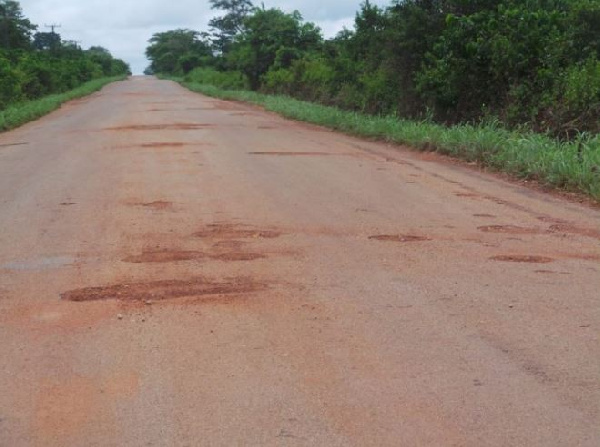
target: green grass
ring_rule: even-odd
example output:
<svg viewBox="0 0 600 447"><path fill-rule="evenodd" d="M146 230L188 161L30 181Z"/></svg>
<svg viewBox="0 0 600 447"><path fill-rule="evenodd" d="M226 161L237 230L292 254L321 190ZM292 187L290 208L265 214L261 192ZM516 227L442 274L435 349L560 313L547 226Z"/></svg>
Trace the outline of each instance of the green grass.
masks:
<svg viewBox="0 0 600 447"><path fill-rule="evenodd" d="M313 123L354 135L377 139L410 146L419 150L436 152L479 164L494 170L505 172L522 179L534 180L543 185L567 191L582 193L600 201L600 135L586 136L575 142L560 142L548 136L527 131L516 131L508 130L495 123L475 125L464 124L450 127L433 123L404 120L393 117L377 117L298 100L288 97L268 95L246 91L226 91L213 86L186 82L179 79L171 79L181 83L190 90L217 98L253 103L292 119Z"/></svg>
<svg viewBox="0 0 600 447"><path fill-rule="evenodd" d="M0 131L6 131L20 126L26 123L37 119L59 108L64 103L68 101L86 96L95 92L101 89L106 85L113 82L125 79L128 76L122 76L98 79L90 81L73 90L58 94L50 95L36 100L17 103L10 106L0 112Z"/></svg>

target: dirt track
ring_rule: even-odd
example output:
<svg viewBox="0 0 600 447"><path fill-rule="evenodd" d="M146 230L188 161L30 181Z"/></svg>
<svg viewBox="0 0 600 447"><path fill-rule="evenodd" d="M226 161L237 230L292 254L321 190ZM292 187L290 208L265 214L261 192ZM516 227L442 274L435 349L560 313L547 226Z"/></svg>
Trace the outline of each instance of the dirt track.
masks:
<svg viewBox="0 0 600 447"><path fill-rule="evenodd" d="M197 446L269 445L368 446L600 446L600 213L430 156L407 152L282 119L247 106L201 97L169 82L136 78L113 85L87 99L74 102L48 117L0 137L0 446Z"/></svg>

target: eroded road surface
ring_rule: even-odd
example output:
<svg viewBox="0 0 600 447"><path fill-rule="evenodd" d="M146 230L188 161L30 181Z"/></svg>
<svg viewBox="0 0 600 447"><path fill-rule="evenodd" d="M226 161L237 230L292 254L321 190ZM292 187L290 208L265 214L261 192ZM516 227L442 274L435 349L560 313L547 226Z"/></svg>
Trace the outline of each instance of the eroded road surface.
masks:
<svg viewBox="0 0 600 447"><path fill-rule="evenodd" d="M0 137L0 446L600 446L600 212L518 186L439 159L289 121L245 105L202 97L170 82L137 77L65 106L46 118Z"/></svg>

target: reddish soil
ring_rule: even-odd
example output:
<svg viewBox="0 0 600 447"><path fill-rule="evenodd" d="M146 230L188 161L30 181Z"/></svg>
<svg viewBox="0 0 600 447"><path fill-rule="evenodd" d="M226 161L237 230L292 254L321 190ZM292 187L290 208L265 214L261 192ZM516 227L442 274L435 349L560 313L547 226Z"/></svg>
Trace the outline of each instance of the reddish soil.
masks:
<svg viewBox="0 0 600 447"><path fill-rule="evenodd" d="M267 257L266 255L257 253L233 252L227 253L211 255L210 256L211 259L222 261L251 261L259 259L263 259Z"/></svg>
<svg viewBox="0 0 600 447"><path fill-rule="evenodd" d="M554 259L547 257L542 256L526 255L498 255L490 258L491 260L503 262L526 263L542 263L540 264L550 263L554 262Z"/></svg>
<svg viewBox="0 0 600 447"><path fill-rule="evenodd" d="M141 283L122 284L100 287L92 287L74 290L60 294L63 300L78 302L105 300L138 301L159 301L187 297L191 298L209 295L223 295L255 293L266 289L268 285L242 277L220 282L201 278L190 280L166 280Z"/></svg>
<svg viewBox="0 0 600 447"><path fill-rule="evenodd" d="M600 211L516 183L434 154L422 155L397 146L354 138L315 126L288 121L257 107L195 95L172 82L135 76L129 81L112 84L84 101L72 102L41 120L0 135L0 147L26 141L30 143L0 150L0 410L0 446L23 447L178 445L450 446L600 446L600 354L598 302ZM165 109L162 113L143 113L150 107Z"/></svg>
<svg viewBox="0 0 600 447"><path fill-rule="evenodd" d="M274 230L252 229L246 228L243 226L232 224L212 224L207 226L203 229L193 234L194 237L203 238L226 239L272 239L280 237L283 234L279 231Z"/></svg>
<svg viewBox="0 0 600 447"><path fill-rule="evenodd" d="M152 143L144 143L140 145L139 146L143 148L155 148L174 147L183 147L188 145L190 144L178 142L154 142Z"/></svg>
<svg viewBox="0 0 600 447"><path fill-rule="evenodd" d="M155 210L160 211L168 210L173 208L173 203L168 201L153 201L155 202L141 203L136 205L141 206L146 208L150 208Z"/></svg>
<svg viewBox="0 0 600 447"><path fill-rule="evenodd" d="M325 156L338 155L340 154L335 154L324 152L282 152L274 151L266 152L249 152L249 154L254 155L261 155L284 156Z"/></svg>
<svg viewBox="0 0 600 447"><path fill-rule="evenodd" d="M123 262L132 263L163 263L183 261L198 260L205 257L204 253L193 251L178 251L162 250L160 251L149 251L145 252L140 255L130 256L123 259Z"/></svg>
<svg viewBox="0 0 600 447"><path fill-rule="evenodd" d="M427 237L423 236L413 235L375 235L368 238L372 240L391 242L413 242L430 241L431 239Z"/></svg>
<svg viewBox="0 0 600 447"><path fill-rule="evenodd" d="M546 234L549 232L546 230L535 228L529 228L521 227L513 225L491 225L489 226L484 226L478 227L479 231L490 233L516 234Z"/></svg>
<svg viewBox="0 0 600 447"><path fill-rule="evenodd" d="M591 228L583 228L570 224L562 223L558 223L560 224L555 224L550 227L550 230L554 232L561 233L575 234L578 235L596 239L600 239L600 230Z"/></svg>
<svg viewBox="0 0 600 447"><path fill-rule="evenodd" d="M172 124L144 124L124 126L112 127L107 128L104 130L115 131L146 131L169 130L195 130L214 127L214 124L183 123L174 123Z"/></svg>

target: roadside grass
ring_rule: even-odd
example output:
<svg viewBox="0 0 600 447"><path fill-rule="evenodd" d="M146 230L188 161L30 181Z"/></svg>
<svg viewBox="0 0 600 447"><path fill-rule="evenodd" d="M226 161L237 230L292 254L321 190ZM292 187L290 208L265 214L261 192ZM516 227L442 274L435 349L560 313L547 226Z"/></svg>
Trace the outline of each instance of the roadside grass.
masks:
<svg viewBox="0 0 600 447"><path fill-rule="evenodd" d="M108 84L114 82L126 79L126 75L121 76L97 79L88 82L75 89L63 93L50 95L36 100L23 102L14 104L0 111L0 132L10 130L37 119L59 108L64 103L68 101L86 96L98 91Z"/></svg>
<svg viewBox="0 0 600 447"><path fill-rule="evenodd" d="M425 121L421 122L405 120L390 116L372 116L294 99L289 97L260 94L255 92L223 90L214 86L188 82L175 78L165 78L179 82L190 90L221 99L241 101L256 104L291 119L313 123L354 135L382 140L398 144L407 145L422 151L433 151L479 164L494 170L505 172L521 179L532 180L544 185L571 192L583 193L600 201L600 135L582 135L578 140L571 142L562 142L542 134L525 131L508 130L495 123L463 124L450 127Z"/></svg>

